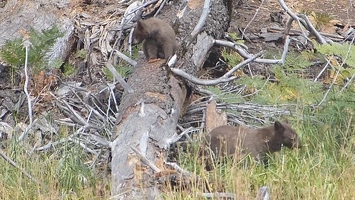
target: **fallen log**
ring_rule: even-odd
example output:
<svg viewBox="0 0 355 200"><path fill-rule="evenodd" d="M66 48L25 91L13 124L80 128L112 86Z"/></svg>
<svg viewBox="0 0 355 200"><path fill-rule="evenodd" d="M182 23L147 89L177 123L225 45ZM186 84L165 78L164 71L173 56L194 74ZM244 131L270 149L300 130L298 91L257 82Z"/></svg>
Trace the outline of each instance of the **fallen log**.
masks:
<svg viewBox="0 0 355 200"><path fill-rule="evenodd" d="M120 105L116 131L110 146L112 155L111 168L112 181L111 194L113 199L135 199L139 198L154 199L159 198L159 189L154 183L154 174L164 170L161 160L165 160L164 153L167 149L175 133L178 119L181 113L182 107L186 97L186 83L173 74L163 61L150 64L140 59L127 83L134 89L132 93L125 91ZM191 1L186 5L180 8L177 2L171 5L159 18L175 16L173 26L180 41L180 47L178 53L178 60L175 66L195 76L208 57L214 38L221 38L228 25L229 17L226 4L221 0L203 2L199 1ZM142 156L158 167L145 168L141 161ZM141 156L137 155L133 149L139 149Z"/></svg>

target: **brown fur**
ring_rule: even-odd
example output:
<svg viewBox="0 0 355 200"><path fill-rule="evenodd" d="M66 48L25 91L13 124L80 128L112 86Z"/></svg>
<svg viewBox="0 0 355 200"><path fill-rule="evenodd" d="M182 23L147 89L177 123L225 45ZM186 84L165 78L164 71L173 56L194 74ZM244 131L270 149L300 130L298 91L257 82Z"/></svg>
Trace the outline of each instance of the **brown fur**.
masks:
<svg viewBox="0 0 355 200"><path fill-rule="evenodd" d="M133 44L139 43L143 41L143 49L145 56L149 61L160 58L167 59L173 55L177 49L177 44L174 31L170 25L164 21L158 18L153 17L145 20L139 20L133 34Z"/></svg>
<svg viewBox="0 0 355 200"><path fill-rule="evenodd" d="M281 150L282 145L291 148L301 148L301 142L297 134L286 122L282 122L276 121L274 124L263 128L255 129L250 129L246 127L240 126L242 127L228 126L229 125L220 126L212 130L207 136L207 138L210 142L210 150L214 153L216 157L233 156L241 153L245 155L250 154L255 160L265 162L263 163L268 164L267 153L272 153Z"/></svg>

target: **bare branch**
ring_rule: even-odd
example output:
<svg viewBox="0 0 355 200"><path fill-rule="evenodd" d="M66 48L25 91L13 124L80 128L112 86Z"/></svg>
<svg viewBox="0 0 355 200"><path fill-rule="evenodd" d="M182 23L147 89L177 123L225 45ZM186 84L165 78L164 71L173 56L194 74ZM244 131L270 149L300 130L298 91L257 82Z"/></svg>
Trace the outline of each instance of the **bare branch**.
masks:
<svg viewBox="0 0 355 200"><path fill-rule="evenodd" d="M270 196L269 187L265 186L263 186L259 188L258 191L256 198L256 200L269 200L270 198Z"/></svg>
<svg viewBox="0 0 355 200"><path fill-rule="evenodd" d="M234 197L237 195L233 193L202 193L201 196L205 198L218 199L235 199Z"/></svg>
<svg viewBox="0 0 355 200"><path fill-rule="evenodd" d="M137 64L137 62L133 60L119 51L118 50L114 50L114 51L117 55L119 57L133 66L136 66Z"/></svg>
<svg viewBox="0 0 355 200"><path fill-rule="evenodd" d="M252 22L253 22L255 18L258 14L260 10L261 7L263 6L264 0L262 0L259 6L256 10L256 12L255 12L253 17L252 18L245 27L242 32L243 39L244 38L246 38L245 34L244 34L247 29Z"/></svg>
<svg viewBox="0 0 355 200"><path fill-rule="evenodd" d="M210 11L210 0L205 0L204 3L203 9L202 13L198 22L191 33L191 37L194 38L195 38L195 37L200 31L204 25Z"/></svg>
<svg viewBox="0 0 355 200"><path fill-rule="evenodd" d="M159 9L157 11L154 15L155 18L160 12L164 6L167 0L163 0L163 1L160 5Z"/></svg>
<svg viewBox="0 0 355 200"><path fill-rule="evenodd" d="M234 76L227 79L221 79L221 78L213 80L205 80L197 78L187 73L180 69L175 68L171 68L171 71L177 75L178 75L195 84L202 85L214 85L225 82L228 82L236 79L237 77Z"/></svg>
<svg viewBox="0 0 355 200"><path fill-rule="evenodd" d="M318 105L319 106L324 102L326 98L336 81L340 73L341 67L342 69L344 65L348 59L351 49L352 47L353 49L353 45L349 45L349 49L348 49L346 57L341 60L343 60L341 64L338 68L331 84L321 100ZM352 44L354 43L355 37L353 37ZM331 65L330 61L328 61L330 65ZM340 90L343 91L343 90L344 89ZM349 79L348 82L350 81Z"/></svg>
<svg viewBox="0 0 355 200"><path fill-rule="evenodd" d="M173 168L180 173L184 175L191 176L191 173L188 171L182 168L177 164L172 162L165 162L166 165L168 165Z"/></svg>
<svg viewBox="0 0 355 200"><path fill-rule="evenodd" d="M303 14L298 14L297 16L300 18L304 19L305 23L306 22L308 29L317 39L320 44L333 43L331 40L324 37L317 31L309 20L308 17Z"/></svg>
<svg viewBox="0 0 355 200"><path fill-rule="evenodd" d="M250 58L249 58L246 60L245 60L234 67L231 70L221 77L217 79L211 80L205 80L197 78L187 73L180 69L175 68L171 68L171 71L177 75L181 76L182 77L195 84L202 85L215 85L220 83L227 82L234 80L239 77L234 76L230 77L229 76L231 75L238 69L243 66L244 66L249 63L256 59L256 58L261 56L263 52L259 52L259 53Z"/></svg>
<svg viewBox="0 0 355 200"><path fill-rule="evenodd" d="M38 180L31 175L24 169L14 162L11 158L7 157L5 153L0 149L0 156L7 162L13 166L18 169L26 176L32 181L37 184L43 187L48 191L49 190L47 186L38 181Z"/></svg>
<svg viewBox="0 0 355 200"><path fill-rule="evenodd" d="M320 76L321 76L328 66L332 65L331 64L329 59L327 59L327 63L326 64L316 77L313 81L314 82L316 82Z"/></svg>
<svg viewBox="0 0 355 200"><path fill-rule="evenodd" d="M332 41L328 39L326 39L316 30L312 24L305 15L301 14L299 14L297 15L292 12L291 11L287 6L283 0L279 0L279 2L282 7L286 12L287 14L291 16L291 18L287 24L287 28L286 33L287 35L289 31L293 20L296 20L301 28L303 27L299 24L301 24L317 38L318 42L322 44L331 43ZM305 33L304 36L308 40L309 40Z"/></svg>
<svg viewBox="0 0 355 200"><path fill-rule="evenodd" d="M198 129L191 127L188 128L181 133L180 134L176 134L176 132L169 140L168 138L167 145L168 147L172 145L171 144L175 143L176 142L181 139L184 135L188 136L187 134L191 132L193 132L197 130L198 130ZM190 139L192 142L191 138Z"/></svg>
<svg viewBox="0 0 355 200"><path fill-rule="evenodd" d="M143 163L147 165L156 173L158 173L162 171L152 162L145 157L139 150L132 146L131 147L131 148L140 158Z"/></svg>
<svg viewBox="0 0 355 200"><path fill-rule="evenodd" d="M32 46L31 42L27 39L25 39L24 43L23 41L23 45L25 48L26 53L25 62L25 77L24 91L27 97L28 107L29 116L30 124L29 126L31 126L33 122L32 107L31 99L30 95L28 91L28 86L30 78L29 77L28 61L29 51L30 46Z"/></svg>
<svg viewBox="0 0 355 200"><path fill-rule="evenodd" d="M107 67L117 80L121 85L128 93L132 93L134 92L133 90L126 82L122 77L112 65L111 63L107 62L106 62L105 66Z"/></svg>
<svg viewBox="0 0 355 200"><path fill-rule="evenodd" d="M237 44L232 42L221 40L215 40L215 43L216 45L228 47L238 52L243 58L248 59L253 57L253 55L252 55L247 52ZM273 59L266 59L256 58L254 61L258 63L273 64L283 64L285 60L287 54L290 41L290 39L288 35L285 40L284 49L282 54L281 59L277 60Z"/></svg>
<svg viewBox="0 0 355 200"><path fill-rule="evenodd" d="M235 71L249 63L253 61L257 58L261 56L264 52L265 51L262 51L247 59L235 66L220 78L227 78L231 76Z"/></svg>

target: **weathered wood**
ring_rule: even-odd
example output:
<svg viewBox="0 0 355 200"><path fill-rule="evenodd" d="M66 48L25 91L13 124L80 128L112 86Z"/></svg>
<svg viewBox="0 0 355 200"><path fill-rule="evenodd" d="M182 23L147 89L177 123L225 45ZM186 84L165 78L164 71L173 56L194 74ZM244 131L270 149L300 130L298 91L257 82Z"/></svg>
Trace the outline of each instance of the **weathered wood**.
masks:
<svg viewBox="0 0 355 200"><path fill-rule="evenodd" d="M184 87L180 87L176 78L162 67L162 62L150 64L144 64L134 69L134 71L128 82L134 91L133 93L125 93L122 99L120 110L122 120L117 126L117 137L112 144L112 188L112 194L117 195L121 193L123 188L127 188L131 189L130 197L142 197L152 193L152 188L148 187L147 191L143 194L139 194L142 189L141 185L135 185L138 178L134 172L136 167L140 166L140 161L132 152L131 147L135 147L152 162L156 161L159 149L166 149L167 139L171 137L175 133L175 129L181 108L186 95Z"/></svg>
<svg viewBox="0 0 355 200"><path fill-rule="evenodd" d="M186 97L186 93L185 84L173 75L162 62L147 64L146 61L141 61L137 65L128 81L134 92L130 93L125 92L121 101L115 135L111 144L112 157L111 168L112 182L111 191L112 198L117 199L157 199L159 196L158 188L154 185L153 174L158 171L148 168L142 168L140 159L130 147L136 147L149 160L158 165L159 161L164 160L162 152L169 147L169 140L173 137L181 110ZM162 19L164 15L170 18L179 12L180 18L175 20L174 27L181 42L178 62L175 66L190 73L195 76L209 55L209 50L213 46L202 42L207 40L201 38L217 39L221 37L228 26L228 12L222 0L211 1L209 16L202 29L199 33L196 38L189 36L200 17L204 3L203 1L190 1L186 7L180 8L177 2L169 7L166 12L159 16Z"/></svg>
<svg viewBox="0 0 355 200"><path fill-rule="evenodd" d="M52 68L51 62L59 58L63 60L67 59L75 42L74 35L74 25L70 18L66 17L61 9L69 7L69 1L64 1L58 0L47 2L39 0L30 0L26 1L16 0L11 0L6 3L5 8L0 8L0 49L7 41L23 37L23 33L32 29L39 31L49 29L56 25L64 35L60 38L58 38L56 42L47 54L48 66Z"/></svg>

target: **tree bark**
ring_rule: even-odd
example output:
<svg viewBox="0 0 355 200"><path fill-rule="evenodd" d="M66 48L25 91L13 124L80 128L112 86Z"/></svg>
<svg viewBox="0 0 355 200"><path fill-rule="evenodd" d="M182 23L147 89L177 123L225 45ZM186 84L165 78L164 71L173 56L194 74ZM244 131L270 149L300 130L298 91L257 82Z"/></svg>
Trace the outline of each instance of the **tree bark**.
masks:
<svg viewBox="0 0 355 200"><path fill-rule="evenodd" d="M111 144L112 157L111 168L112 181L111 194L114 199L135 199L139 198L150 199L157 199L159 196L158 188L153 183L153 175L157 172L150 168L143 168L139 157L133 151L131 147L138 149L146 158L157 165L164 157L163 151L169 147L169 139L171 139L176 131L176 125L186 97L186 86L183 81L173 75L163 62L148 64L144 61L140 61L127 82L135 92L131 93L125 92L122 99L120 106L116 133ZM203 10L204 3L201 1L191 1L184 8L174 3L163 16L176 16L178 10L181 18L175 20L174 27L181 42L179 54L179 60L176 65L195 76L205 61L208 57L210 48L213 46L213 39L221 37L228 26L228 22L229 18L226 6L222 0L214 0L209 7L210 12L202 29L196 37L190 35L194 26L196 25Z"/></svg>

